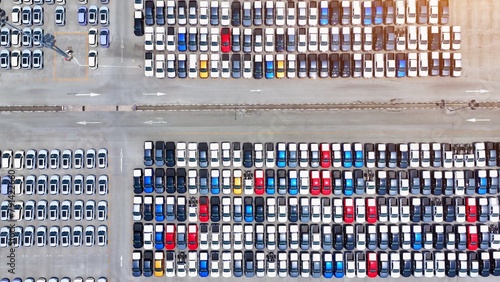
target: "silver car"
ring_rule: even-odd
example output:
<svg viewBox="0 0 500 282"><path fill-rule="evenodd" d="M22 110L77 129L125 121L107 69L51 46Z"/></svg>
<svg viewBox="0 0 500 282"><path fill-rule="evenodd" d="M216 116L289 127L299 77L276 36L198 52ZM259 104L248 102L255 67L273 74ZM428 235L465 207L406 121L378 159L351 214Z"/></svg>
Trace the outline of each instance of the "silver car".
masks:
<svg viewBox="0 0 500 282"><path fill-rule="evenodd" d="M33 15L32 13L33 19L33 23L36 25L43 25L44 21L43 12L43 7L38 5L36 5L33 9Z"/></svg>
<svg viewBox="0 0 500 282"><path fill-rule="evenodd" d="M43 51L38 49L36 50L34 50L33 55L33 59L32 57L33 63L33 69L37 69L39 70L43 69L44 66L43 61Z"/></svg>

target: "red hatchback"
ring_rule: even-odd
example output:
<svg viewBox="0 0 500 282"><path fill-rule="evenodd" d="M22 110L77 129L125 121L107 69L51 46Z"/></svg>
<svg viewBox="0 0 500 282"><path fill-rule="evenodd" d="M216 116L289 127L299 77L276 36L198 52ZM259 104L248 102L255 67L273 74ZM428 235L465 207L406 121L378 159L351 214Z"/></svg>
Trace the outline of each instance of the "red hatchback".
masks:
<svg viewBox="0 0 500 282"><path fill-rule="evenodd" d="M230 37L230 29L228 28L222 28L221 33L221 48L222 52L226 53L230 52L231 48Z"/></svg>
<svg viewBox="0 0 500 282"><path fill-rule="evenodd" d="M378 274L378 265L377 254L372 252L371 252L367 254L367 276L371 278L376 278Z"/></svg>
<svg viewBox="0 0 500 282"><path fill-rule="evenodd" d="M199 199L199 218L200 222L208 222L209 218L209 201L207 196L201 196Z"/></svg>
<svg viewBox="0 0 500 282"><path fill-rule="evenodd" d="M344 222L347 223L353 223L354 219L354 200L351 198L344 198Z"/></svg>
<svg viewBox="0 0 500 282"><path fill-rule="evenodd" d="M321 176L322 186L321 193L324 195L330 195L331 193L332 188L331 181L331 172L328 170L325 170L321 171Z"/></svg>
<svg viewBox="0 0 500 282"><path fill-rule="evenodd" d="M197 250L198 246L198 228L196 224L189 224L188 227L188 249L191 250Z"/></svg>
<svg viewBox="0 0 500 282"><path fill-rule="evenodd" d="M374 198L366 198L366 222L369 223L373 224L374 223L377 221L377 212L376 199Z"/></svg>
<svg viewBox="0 0 500 282"><path fill-rule="evenodd" d="M174 250L176 246L175 242L176 238L176 228L175 224L168 224L166 225L165 244L165 248L168 250Z"/></svg>
<svg viewBox="0 0 500 282"><path fill-rule="evenodd" d="M320 172L317 170L311 170L310 173L310 194L313 195L319 195L320 193Z"/></svg>
<svg viewBox="0 0 500 282"><path fill-rule="evenodd" d="M322 168L329 168L331 164L331 159L330 144L328 143L321 143L320 146L320 164Z"/></svg>
<svg viewBox="0 0 500 282"><path fill-rule="evenodd" d="M474 198L467 198L466 201L466 221L469 222L476 222L477 214L477 210L476 199Z"/></svg>
<svg viewBox="0 0 500 282"><path fill-rule="evenodd" d="M259 195L263 195L265 191L264 188L264 174L263 170L259 169L254 171L254 188L255 194Z"/></svg>
<svg viewBox="0 0 500 282"><path fill-rule="evenodd" d="M468 226L467 229L467 249L473 251L477 250L478 248L478 237L477 226Z"/></svg>

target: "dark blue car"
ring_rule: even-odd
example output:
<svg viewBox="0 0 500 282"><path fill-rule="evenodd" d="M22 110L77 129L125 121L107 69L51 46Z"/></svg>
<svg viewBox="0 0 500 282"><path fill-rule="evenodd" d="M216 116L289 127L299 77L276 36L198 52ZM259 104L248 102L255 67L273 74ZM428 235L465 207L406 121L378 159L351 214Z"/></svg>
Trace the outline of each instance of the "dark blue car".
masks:
<svg viewBox="0 0 500 282"><path fill-rule="evenodd" d="M164 211L163 204L155 204L155 220L158 221L163 221L165 219L165 215Z"/></svg>
<svg viewBox="0 0 500 282"><path fill-rule="evenodd" d="M254 213L253 210L253 199L250 197L245 197L244 210L244 218L245 222L253 222Z"/></svg>
<svg viewBox="0 0 500 282"><path fill-rule="evenodd" d="M298 189L297 178L295 177L289 177L288 180L289 184L288 182L289 187L288 191L290 195L297 195L298 193Z"/></svg>
<svg viewBox="0 0 500 282"><path fill-rule="evenodd" d="M329 21L328 7L321 7L320 9L320 13L319 24L322 26L324 26L328 25Z"/></svg>
<svg viewBox="0 0 500 282"><path fill-rule="evenodd" d="M186 33L183 33L179 32L178 35L178 51L185 51L187 50Z"/></svg>

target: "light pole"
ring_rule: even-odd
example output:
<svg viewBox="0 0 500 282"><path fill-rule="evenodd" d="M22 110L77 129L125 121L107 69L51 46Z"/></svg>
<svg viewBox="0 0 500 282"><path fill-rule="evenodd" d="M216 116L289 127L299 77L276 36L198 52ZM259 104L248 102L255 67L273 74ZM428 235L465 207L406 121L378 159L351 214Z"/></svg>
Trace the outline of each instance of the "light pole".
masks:
<svg viewBox="0 0 500 282"><path fill-rule="evenodd" d="M40 46L48 48L63 56L66 61L70 61L72 58L72 54L71 56L72 51L68 52L69 53L65 52L55 45L55 37L51 34L46 34L41 38L39 39L32 36L33 41L38 43L41 45ZM5 26L6 25L13 29L14 29L18 30L22 35L22 30L8 22L8 18L5 11L6 10L0 9L0 28Z"/></svg>

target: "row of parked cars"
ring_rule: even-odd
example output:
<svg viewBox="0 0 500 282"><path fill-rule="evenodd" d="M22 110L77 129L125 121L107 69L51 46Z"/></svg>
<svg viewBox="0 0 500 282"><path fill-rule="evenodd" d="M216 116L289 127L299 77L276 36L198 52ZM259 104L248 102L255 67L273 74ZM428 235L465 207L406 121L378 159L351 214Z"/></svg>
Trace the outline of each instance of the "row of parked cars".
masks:
<svg viewBox="0 0 500 282"><path fill-rule="evenodd" d="M347 0L313 1L304 2L300 1L219 1L215 0L209 1L190 1L156 0L156 6L154 0L135 0L134 5L136 11L144 10L146 25L151 26L155 24L160 25L207 25L238 26L242 25L246 27L266 25L267 26L308 26L349 25L362 25L367 26L384 24L388 25L395 24L399 25L406 24L449 24L449 5L448 0L377 0L351 1Z"/></svg>
<svg viewBox="0 0 500 282"><path fill-rule="evenodd" d="M32 175L28 175L25 179L23 175L14 176L13 179L9 176L4 176L2 179L2 194L5 195L11 193L15 195L49 195L59 195L57 194L68 195L72 194L79 195L85 194L90 195L96 194L105 195L108 193L109 180L107 175L101 175L98 177L91 175L84 176L80 174L74 176L67 174L63 175L62 177L58 175L52 175L50 176L43 174L38 176Z"/></svg>
<svg viewBox="0 0 500 282"><path fill-rule="evenodd" d="M44 35L44 29L39 27L33 28L26 27L21 30L17 29L11 29L7 27L3 27L0 32L0 45L7 48L14 47L25 47L29 48L33 47L41 47L41 42Z"/></svg>
<svg viewBox="0 0 500 282"><path fill-rule="evenodd" d="M87 6L80 6L78 9L78 22L80 26L87 26L87 24L93 25L97 25L98 23L102 26L109 26L109 8L106 6L101 6L99 9L96 5L91 5L87 10Z"/></svg>
<svg viewBox="0 0 500 282"><path fill-rule="evenodd" d="M469 251L497 249L500 245L500 236L497 225L452 225L430 224L417 225L401 224L384 224L372 225L357 224L353 225L327 224L254 224L222 224L214 223L210 225L205 223L198 224L150 224L134 223L134 249L159 250L199 250L250 250L254 249L259 250L313 250L317 251L344 250L417 250L454 250Z"/></svg>
<svg viewBox="0 0 500 282"><path fill-rule="evenodd" d="M353 168L403 168L452 168L495 167L499 165L500 160L499 155L500 143L490 142L476 142L468 144L433 143L357 143L322 143L268 142L264 143L236 142L202 142L144 141L144 166L191 167L219 167L270 168L300 167L325 168L334 167Z"/></svg>
<svg viewBox="0 0 500 282"><path fill-rule="evenodd" d="M55 247L60 246L65 247L72 246L77 247L85 245L85 246L90 247L97 243L97 245L102 247L107 245L107 225L101 225L96 228L94 225L89 225L85 227L78 225L73 227L65 226L61 228L58 226L53 226L49 228L46 226L39 226L36 228L30 225L25 227L17 226L10 229L7 227L3 227L0 230L0 247L14 247L14 248L35 246L40 247L48 246Z"/></svg>
<svg viewBox="0 0 500 282"><path fill-rule="evenodd" d="M107 149L102 148L97 151L92 148L85 150L83 149L76 149L74 152L70 149L66 149L61 152L59 149L48 150L44 149L37 150L31 149L27 151L21 150L11 151L13 150L4 150L1 155L1 168L8 170L13 169L19 170L22 169L26 169L30 170L37 169L68 169L74 168L79 169L85 168L92 169L97 167L102 169L107 167Z"/></svg>
<svg viewBox="0 0 500 282"><path fill-rule="evenodd" d="M36 25L44 25L44 7L37 5L32 8L29 6L16 6L12 7L10 20L12 24L20 26L21 25L27 26ZM66 22L66 8L62 5L56 7L54 17L56 26L65 26Z"/></svg>
<svg viewBox="0 0 500 282"><path fill-rule="evenodd" d="M0 281L3 282L48 282L72 282L70 281L77 282L96 282L94 281L101 282L108 282L107 278L103 277L99 277L97 280L93 277L89 277L84 280L82 277L77 277L72 280L68 277L59 278L57 277L50 277L47 281L47 278L43 277L39 277L36 281L33 277L29 277L24 279L19 278L15 278L12 280L7 279L9 278L4 278ZM50 3L54 4L54 0L45 0L48 1L53 1Z"/></svg>
<svg viewBox="0 0 500 282"><path fill-rule="evenodd" d="M319 198L297 197L237 197L201 196L197 198L192 197L187 200L185 196L155 196L134 196L133 220L140 220L160 222L164 221L215 222L270 222L300 222L349 223L404 222L456 222L460 223L491 222L499 222L499 202L497 197L410 197L405 197L331 198L323 197Z"/></svg>
<svg viewBox="0 0 500 282"><path fill-rule="evenodd" d="M315 27L305 28L242 28L220 28L194 27L166 27L159 26L155 28L146 26L144 42L146 51L164 51L173 52L178 51L226 53L233 52L255 53L268 52L297 52L301 53L314 52L385 51L429 51L441 51L459 50L461 45L461 26L430 26L407 26L406 28L390 26L383 27L343 27L319 28Z"/></svg>
<svg viewBox="0 0 500 282"><path fill-rule="evenodd" d="M1 204L1 221L18 221L22 220L31 221L36 219L39 221L44 221L45 219L53 221L67 221L72 219L78 221L84 220L91 221L95 219L102 221L106 220L108 211L107 201L102 200L97 203L93 200L88 200L85 202L82 200L75 200L74 203L70 200L63 200L62 203L58 200L53 200L49 202L46 200L41 200L37 201L33 200L23 201L19 200L14 202L4 201Z"/></svg>
<svg viewBox="0 0 500 282"><path fill-rule="evenodd" d="M350 195L357 194L402 196L415 195L472 195L477 194L481 195L498 193L498 170L490 169L445 171L439 170L419 170L415 169L403 170L365 170L360 169L348 170L315 170L257 169L250 171L223 169L204 169L166 168L145 168L144 172L140 169L134 169L134 193L138 194L145 193L172 194L176 193L205 194L264 195L285 194L294 195Z"/></svg>
<svg viewBox="0 0 500 282"><path fill-rule="evenodd" d="M265 277L340 278L372 278L379 277L383 278L416 277L436 278L449 277L477 277L500 276L500 251L482 252L440 252L436 251L416 252L350 252L312 252L298 251L283 252L243 251L198 251L181 252L167 251L134 251L132 255L132 274L136 277L144 276L169 277L226 277Z"/></svg>
<svg viewBox="0 0 500 282"><path fill-rule="evenodd" d="M21 50L12 50L12 52L9 50L0 50L0 69L35 69L40 70L44 68L44 54L42 50L36 50L32 51L28 49Z"/></svg>
<svg viewBox="0 0 500 282"><path fill-rule="evenodd" d="M146 77L167 78L198 78L253 78L257 79L292 78L347 78L351 77L358 78L380 78L385 77L390 78L439 76L448 77L460 77L462 73L462 58L461 53L440 52L422 53L400 53L374 54L370 53L360 54L341 54L335 53L329 54L325 53L317 54L292 54L262 55L238 54L211 54L189 55L189 62L185 54L156 54L153 62L153 54L149 51L145 56L145 66L144 71Z"/></svg>

